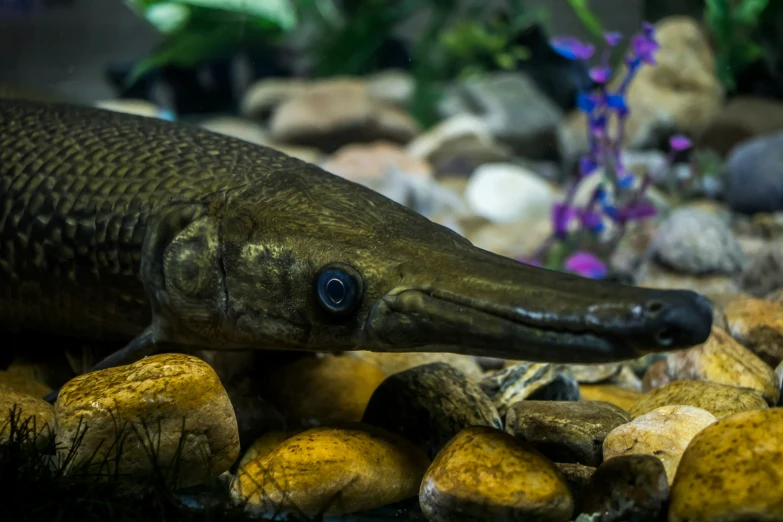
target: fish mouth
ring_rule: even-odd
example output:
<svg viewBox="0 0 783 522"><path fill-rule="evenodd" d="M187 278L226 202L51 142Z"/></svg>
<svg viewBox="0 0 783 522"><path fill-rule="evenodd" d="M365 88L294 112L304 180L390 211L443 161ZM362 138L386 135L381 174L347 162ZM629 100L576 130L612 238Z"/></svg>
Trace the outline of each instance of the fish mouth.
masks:
<svg viewBox="0 0 783 522"><path fill-rule="evenodd" d="M376 302L368 318L367 331L379 351L441 351L514 360L582 364L624 361L650 353L671 351L691 347L705 342L710 335L713 317L711 303L703 296L690 290L657 290L597 281L525 265L515 270L526 276L524 285L515 285L508 279L503 279L504 291L498 292L497 280L453 278L454 284L423 289L411 288L395 288Z"/></svg>

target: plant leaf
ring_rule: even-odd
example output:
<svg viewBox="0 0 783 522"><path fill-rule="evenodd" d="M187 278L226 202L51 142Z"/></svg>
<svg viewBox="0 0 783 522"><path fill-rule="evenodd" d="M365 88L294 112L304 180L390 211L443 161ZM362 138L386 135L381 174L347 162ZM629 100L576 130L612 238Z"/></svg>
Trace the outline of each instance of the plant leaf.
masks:
<svg viewBox="0 0 783 522"><path fill-rule="evenodd" d="M571 8L584 27L595 37L599 39L603 38L604 31L600 21L596 15L591 11L587 3L587 0L567 0Z"/></svg>
<svg viewBox="0 0 783 522"><path fill-rule="evenodd" d="M291 29L297 24L297 17L295 8L291 0L172 0L172 1L190 5L218 10L235 12L261 18L274 23L282 29L287 30Z"/></svg>

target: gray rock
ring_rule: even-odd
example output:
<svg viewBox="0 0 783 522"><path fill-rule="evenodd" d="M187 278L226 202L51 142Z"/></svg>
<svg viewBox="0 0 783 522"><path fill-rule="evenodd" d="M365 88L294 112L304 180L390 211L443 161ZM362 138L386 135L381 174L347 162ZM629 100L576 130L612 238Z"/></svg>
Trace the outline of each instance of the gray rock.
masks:
<svg viewBox="0 0 783 522"><path fill-rule="evenodd" d="M772 292L783 288L783 244L783 240L776 240L763 247L751 260L742 274L740 280L742 288L745 292L758 297L764 296Z"/></svg>
<svg viewBox="0 0 783 522"><path fill-rule="evenodd" d="M603 441L610 432L619 426L630 422L631 417L625 410L608 402L598 401L565 402L553 401L528 401L516 402L509 410L506 417L506 431L520 440L530 443L539 451L556 462L576 463L591 466L599 466L603 459Z"/></svg>
<svg viewBox="0 0 783 522"><path fill-rule="evenodd" d="M628 455L611 459L599 466L585 487L583 495L582 513L593 515L592 521L610 522L621 521L650 522L665 520L666 509L669 493L669 487L663 464L655 457L648 455Z"/></svg>
<svg viewBox="0 0 783 522"><path fill-rule="evenodd" d="M783 210L783 132L777 132L744 141L733 149L726 160L724 175L726 201L734 211L749 214Z"/></svg>
<svg viewBox="0 0 783 522"><path fill-rule="evenodd" d="M652 242L653 254L657 261L679 272L697 275L706 274L733 274L741 271L748 262L738 242L725 222L714 214L699 208L681 208L674 211L661 225Z"/></svg>
<svg viewBox="0 0 783 522"><path fill-rule="evenodd" d="M522 362L485 375L484 379L479 383L482 389L492 400L501 416L505 416L508 409L513 404L526 399L535 400L568 401L578 401L581 397L578 381L572 372L564 365L545 363Z"/></svg>
<svg viewBox="0 0 783 522"><path fill-rule="evenodd" d="M563 116L563 112L536 85L526 74L518 72L502 72L489 75L479 79L462 82L448 93L441 104L440 109L444 116L450 116L461 113L472 113L481 117L496 138L512 147L519 155L533 159L541 159L549 157L556 152L556 137L557 127Z"/></svg>
<svg viewBox="0 0 783 522"><path fill-rule="evenodd" d="M472 426L488 426L502 430L502 422L494 405L477 384L445 362L436 362L415 367L389 376L374 392L365 410L362 422L382 428L405 437L421 447L433 458L448 441L463 429Z"/></svg>

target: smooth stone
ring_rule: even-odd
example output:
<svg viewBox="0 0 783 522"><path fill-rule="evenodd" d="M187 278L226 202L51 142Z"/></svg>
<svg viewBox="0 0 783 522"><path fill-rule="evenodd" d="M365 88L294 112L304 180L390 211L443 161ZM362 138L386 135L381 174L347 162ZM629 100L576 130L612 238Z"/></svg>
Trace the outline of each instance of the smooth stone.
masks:
<svg viewBox="0 0 783 522"><path fill-rule="evenodd" d="M474 134L467 134L445 142L434 152L428 156L437 176L442 177L448 176L468 178L474 171L483 165L495 163L509 163L514 159L513 154L509 147L491 140L487 140Z"/></svg>
<svg viewBox="0 0 783 522"><path fill-rule="evenodd" d="M602 448L605 437L617 427L630 422L631 418L627 411L608 402L592 401L569 402L524 400L515 404L510 407L506 416L506 432L512 435L519 440L532 444L537 450L555 462L565 462L582 464L597 467L603 461Z"/></svg>
<svg viewBox="0 0 783 522"><path fill-rule="evenodd" d="M643 378L642 392L646 393L654 389L659 388L669 383L673 380L668 367L668 360L662 360L657 362L648 368Z"/></svg>
<svg viewBox="0 0 783 522"><path fill-rule="evenodd" d="M239 111L241 115L249 119L262 121L267 119L280 104L295 96L302 94L306 89L307 83L297 78L266 78L255 83L246 90L240 103Z"/></svg>
<svg viewBox="0 0 783 522"><path fill-rule="evenodd" d="M7 391L13 391L25 395L42 399L53 390L51 388L39 381L13 371L0 370L0 393Z"/></svg>
<svg viewBox="0 0 783 522"><path fill-rule="evenodd" d="M436 158L446 148L467 139L486 144L494 144L494 139L486 124L480 117L469 114L459 114L438 122L426 131L419 135L406 145L406 150L413 156L433 163Z"/></svg>
<svg viewBox="0 0 783 522"><path fill-rule="evenodd" d="M615 375L611 377L607 383L616 385L620 387L631 391L640 392L642 389L642 380L633 370L629 365L624 364L620 367L620 371Z"/></svg>
<svg viewBox="0 0 783 522"><path fill-rule="evenodd" d="M285 415L287 420L293 425L312 426L335 421L356 421L360 420L373 393L388 375L382 369L366 361L346 356L324 355L326 356L307 356L281 366L271 366L260 374L259 382L261 394L279 411Z"/></svg>
<svg viewBox="0 0 783 522"><path fill-rule="evenodd" d="M54 407L42 399L13 389L0 386L0 446L10 443L34 444L37 448L45 448L55 435L56 425Z"/></svg>
<svg viewBox="0 0 783 522"><path fill-rule="evenodd" d="M507 410L515 403L525 400L577 401L581 398L579 385L575 377L567 367L558 364L522 362L512 363L502 370L486 373L480 384L481 388L493 401L501 417L505 417Z"/></svg>
<svg viewBox="0 0 783 522"><path fill-rule="evenodd" d="M669 488L664 467L659 459L648 455L629 455L612 458L598 467L585 487L583 493L584 502L581 513L598 515L598 518L584 518L579 520L599 520L603 522L656 522L665 517L669 493Z"/></svg>
<svg viewBox="0 0 783 522"><path fill-rule="evenodd" d="M690 349L673 352L668 355L667 364L668 374L675 380L701 380L751 389L761 393L770 404L775 404L779 396L779 384L772 368L753 353L735 340L723 329L713 326L711 335L705 343Z"/></svg>
<svg viewBox="0 0 783 522"><path fill-rule="evenodd" d="M607 435L603 443L603 454L605 460L627 455L640 454L654 456L662 461L670 485L674 480L679 462L688 445L695 435L717 420L714 415L703 409L690 406L671 405L658 408L636 418L627 424L618 427Z"/></svg>
<svg viewBox="0 0 783 522"><path fill-rule="evenodd" d="M783 130L783 103L774 99L750 95L739 95L731 98L697 139L695 144L698 150L710 149L718 153L721 157L725 157L739 144L757 136Z"/></svg>
<svg viewBox="0 0 783 522"><path fill-rule="evenodd" d="M648 369L658 362L667 360L667 355L664 351L663 353L651 353L636 359L625 362L639 377L643 377L647 373Z"/></svg>
<svg viewBox="0 0 783 522"><path fill-rule="evenodd" d="M734 386L702 381L674 381L648 392L633 406L629 412L632 418L636 418L662 406L675 405L686 405L704 409L719 419L740 412L769 408L763 396L755 391Z"/></svg>
<svg viewBox="0 0 783 522"><path fill-rule="evenodd" d="M267 432L255 439L242 456L238 464L238 468L241 468L251 461L257 458L262 458L270 453L280 444L292 436L302 432L303 430L290 431L279 429Z"/></svg>
<svg viewBox="0 0 783 522"><path fill-rule="evenodd" d="M416 83L411 73L403 70L395 70L387 69L365 76L364 78L368 86L370 96L376 100L401 107L408 107L412 101L416 88Z"/></svg>
<svg viewBox="0 0 783 522"><path fill-rule="evenodd" d="M266 400L257 394L249 393L227 386L227 392L236 416L241 448L246 449L259 437L271 430L282 429L285 425L285 417Z"/></svg>
<svg viewBox="0 0 783 522"><path fill-rule="evenodd" d="M236 138L258 145L266 146L269 142L268 137L268 132L258 123L240 118L227 116L211 118L201 122L199 126L209 131Z"/></svg>
<svg viewBox="0 0 783 522"><path fill-rule="evenodd" d="M531 221L516 221L509 223L497 223L487 222L473 230L466 230L464 235L475 246L503 256L516 259L525 258L533 254L553 231L551 219L538 219Z"/></svg>
<svg viewBox="0 0 783 522"><path fill-rule="evenodd" d="M595 384L607 381L618 374L622 369L623 365L620 363L607 363L603 364L567 364L566 366L574 375L577 381L581 384Z"/></svg>
<svg viewBox="0 0 783 522"><path fill-rule="evenodd" d="M572 496L562 475L553 463L532 447L499 430L487 427L475 426L463 430L448 443L432 462L422 481L419 496L421 508L427 519L433 522L464 522L480 520L505 521L532 520L557 522L570 520L574 509Z"/></svg>
<svg viewBox="0 0 783 522"><path fill-rule="evenodd" d="M624 388L613 384L581 384L579 387L582 400L589 401L601 401L613 404L627 411L642 397L642 393Z"/></svg>
<svg viewBox="0 0 783 522"><path fill-rule="evenodd" d="M783 361L783 305L763 299L747 298L740 298L729 303L724 310L731 335L773 368Z"/></svg>
<svg viewBox="0 0 783 522"><path fill-rule="evenodd" d="M427 162L410 155L400 145L387 141L382 140L370 143L354 143L343 146L332 154L320 165L324 170L354 182L366 185L377 184L379 179L383 178L386 171L393 168L398 169L408 174L425 177L432 177L433 169Z"/></svg>
<svg viewBox="0 0 783 522"><path fill-rule="evenodd" d="M697 275L708 274L735 274L741 272L746 265L747 259L738 242L724 220L714 214L700 208L682 207L673 211L660 226L652 241L652 254L658 262L678 272Z"/></svg>
<svg viewBox="0 0 783 522"><path fill-rule="evenodd" d="M370 399L361 422L382 428L402 436L418 445L432 458L436 455L447 442L463 429L472 426L488 426L502 429L502 421L494 405L477 384L445 362L436 362L415 367L389 376L375 391Z"/></svg>
<svg viewBox="0 0 783 522"><path fill-rule="evenodd" d="M240 447L236 417L227 393L212 367L197 357L174 353L167 353L147 357L132 364L110 368L78 376L63 385L55 405L58 444L70 449L81 437L80 443L73 454L73 466L79 468L105 465L104 472L141 476L153 473L152 463L147 451L156 452L156 465L165 469L176 462L178 467L178 485L184 487L205 483L229 469L239 455ZM122 442L123 453L118 458L115 442Z"/></svg>
<svg viewBox="0 0 783 522"><path fill-rule="evenodd" d="M767 243L755 254L739 279L742 289L749 294L756 297L762 297L777 290L783 289L783 271L779 269L783 264L783 239L777 239Z"/></svg>
<svg viewBox="0 0 783 522"><path fill-rule="evenodd" d="M778 131L770 134L761 135L743 142L732 150L725 161L723 172L726 201L735 212L749 215L760 212L773 212L783 210L783 176L781 176L783 167L783 132Z"/></svg>
<svg viewBox="0 0 783 522"><path fill-rule="evenodd" d="M348 356L357 357L381 368L386 374L390 375L416 367L435 362L443 362L448 364L470 379L478 381L482 378L484 373L482 369L472 357L460 354L428 352L384 352L354 351L345 353Z"/></svg>
<svg viewBox="0 0 783 522"><path fill-rule="evenodd" d="M310 428L279 443L272 450L246 462L238 471L231 485L231 495L236 501L244 503L246 512L253 515L271 516L288 514L307 517L347 514L383 506L416 496L423 476L431 462L420 449L403 438L376 428L355 424L350 426Z"/></svg>
<svg viewBox="0 0 783 522"><path fill-rule="evenodd" d="M472 212L495 223L508 223L518 221L534 221L549 216L551 207L560 196L552 185L527 168L508 163L493 163L480 166L471 176L465 191L465 198Z"/></svg>
<svg viewBox="0 0 783 522"><path fill-rule="evenodd" d="M731 522L783 520L783 439L783 408L773 408L766 410L743 412L720 420L706 428L694 437L681 459L676 479L672 487L668 521L681 522L698 520L702 522Z"/></svg>
<svg viewBox="0 0 783 522"><path fill-rule="evenodd" d="M776 375L778 379L781 384L781 394L778 402L778 406L779 406L783 405L783 362L780 363L775 370Z"/></svg>
<svg viewBox="0 0 783 522"><path fill-rule="evenodd" d="M728 292L738 292L740 288L738 278L724 274L706 274L702 275L682 274L663 266L656 262L652 261L642 263L635 275L635 284L642 287L673 290L692 290L704 294L708 294Z"/></svg>
<svg viewBox="0 0 783 522"><path fill-rule="evenodd" d="M554 462L555 467L559 470L568 486L574 501L574 512L577 513L581 512L583 500L583 491L596 469L595 467L574 463L564 463Z"/></svg>

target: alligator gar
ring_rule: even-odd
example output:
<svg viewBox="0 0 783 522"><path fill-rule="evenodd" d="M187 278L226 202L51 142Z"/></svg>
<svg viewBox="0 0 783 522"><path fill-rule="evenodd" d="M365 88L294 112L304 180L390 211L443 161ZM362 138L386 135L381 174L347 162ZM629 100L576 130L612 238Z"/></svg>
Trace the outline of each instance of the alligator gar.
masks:
<svg viewBox="0 0 783 522"><path fill-rule="evenodd" d="M73 105L18 99L0 99L0 327L8 331L37 331L67 337L119 342L125 347L98 363L93 370L131 362L160 350L161 343L210 349L283 349L317 351L441 351L518 360L576 363L595 363L630 359L652 351L668 351L702 344L710 334L713 308L705 297L692 291L650 289L597 280L531 266L475 247L460 235L367 188L274 150L188 125Z"/></svg>

